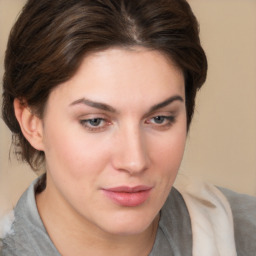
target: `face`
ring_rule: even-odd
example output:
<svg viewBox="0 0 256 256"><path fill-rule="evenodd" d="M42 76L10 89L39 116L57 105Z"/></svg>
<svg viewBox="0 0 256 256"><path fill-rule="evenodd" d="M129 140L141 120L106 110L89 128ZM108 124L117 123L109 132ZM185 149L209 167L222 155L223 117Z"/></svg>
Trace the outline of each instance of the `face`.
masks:
<svg viewBox="0 0 256 256"><path fill-rule="evenodd" d="M163 205L175 180L182 157L186 138L186 116L184 86L184 78L179 68L159 52L135 47L133 50L119 49L110 49L87 56L83 61L78 71L73 78L57 87L50 95L43 120L43 148L46 157L47 179L47 186L44 192L53 205L58 205L65 214L75 217L89 227L113 234L133 234L142 232L149 227Z"/></svg>

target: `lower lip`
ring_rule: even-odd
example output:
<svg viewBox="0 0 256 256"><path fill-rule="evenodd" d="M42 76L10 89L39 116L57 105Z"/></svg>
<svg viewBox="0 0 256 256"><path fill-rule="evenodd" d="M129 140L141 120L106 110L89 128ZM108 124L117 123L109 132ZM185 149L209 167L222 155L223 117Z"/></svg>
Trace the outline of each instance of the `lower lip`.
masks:
<svg viewBox="0 0 256 256"><path fill-rule="evenodd" d="M136 192L127 193L129 192L119 192L107 190L103 190L105 195L116 203L121 206L129 207L133 207L141 205L147 200L150 194L151 189L147 189L149 190L145 190Z"/></svg>

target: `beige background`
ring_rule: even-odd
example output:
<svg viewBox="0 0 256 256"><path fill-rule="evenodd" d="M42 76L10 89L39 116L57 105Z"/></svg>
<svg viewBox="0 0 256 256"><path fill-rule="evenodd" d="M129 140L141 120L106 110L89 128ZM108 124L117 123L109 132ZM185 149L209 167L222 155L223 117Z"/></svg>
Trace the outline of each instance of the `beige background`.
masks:
<svg viewBox="0 0 256 256"><path fill-rule="evenodd" d="M207 53L209 64L208 80L198 96L196 112L189 136L184 160L179 174L202 178L215 184L227 187L240 192L256 195L256 14L256 0L189 0L191 5L200 22L202 43ZM0 122L0 205L13 205L22 192L36 176L26 165L17 164L15 160L9 161L9 152L11 135L1 119ZM18 13L25 1L21 0L0 0L0 77L3 73L3 58L8 34L11 26L16 18Z"/></svg>

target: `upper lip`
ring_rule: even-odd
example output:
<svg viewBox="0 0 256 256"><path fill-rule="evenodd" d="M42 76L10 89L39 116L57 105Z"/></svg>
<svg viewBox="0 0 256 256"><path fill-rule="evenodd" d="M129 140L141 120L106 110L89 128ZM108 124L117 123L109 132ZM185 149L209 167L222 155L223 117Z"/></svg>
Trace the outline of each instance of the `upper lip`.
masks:
<svg viewBox="0 0 256 256"><path fill-rule="evenodd" d="M137 186L132 187L128 186L121 186L109 188L104 189L104 190L112 192L117 192L134 193L144 191L146 191L152 189L152 187L143 185L139 185Z"/></svg>

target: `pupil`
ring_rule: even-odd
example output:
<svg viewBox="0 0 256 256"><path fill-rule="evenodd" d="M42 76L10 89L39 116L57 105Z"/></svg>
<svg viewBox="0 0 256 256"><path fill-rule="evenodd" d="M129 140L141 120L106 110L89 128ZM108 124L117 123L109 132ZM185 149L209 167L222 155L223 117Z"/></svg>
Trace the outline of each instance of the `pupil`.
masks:
<svg viewBox="0 0 256 256"><path fill-rule="evenodd" d="M159 124L163 123L164 119L164 117L160 116L158 116L154 118L155 122Z"/></svg>
<svg viewBox="0 0 256 256"><path fill-rule="evenodd" d="M96 119L91 119L90 122L91 125L94 126L98 126L100 124L101 120L98 118L94 118Z"/></svg>

